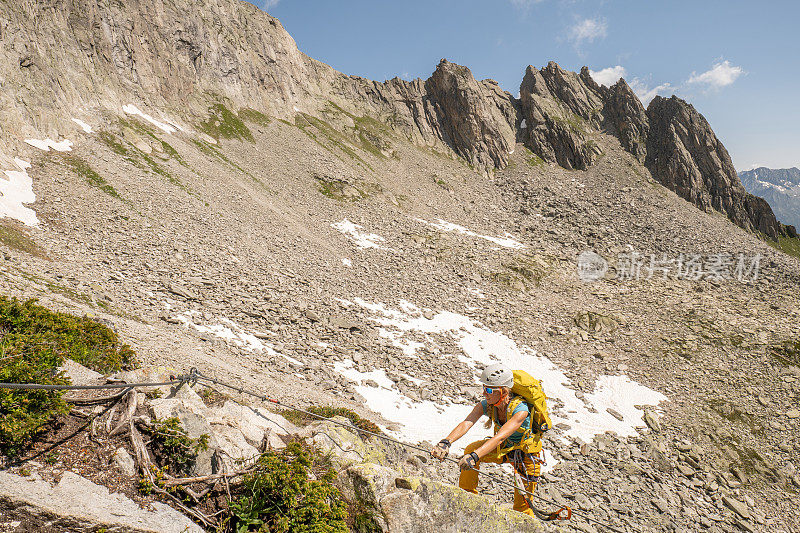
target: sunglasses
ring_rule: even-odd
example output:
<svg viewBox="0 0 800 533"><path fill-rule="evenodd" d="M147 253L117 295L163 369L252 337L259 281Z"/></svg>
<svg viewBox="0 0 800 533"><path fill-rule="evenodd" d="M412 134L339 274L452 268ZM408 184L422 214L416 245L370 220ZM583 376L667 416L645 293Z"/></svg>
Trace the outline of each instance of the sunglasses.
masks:
<svg viewBox="0 0 800 533"><path fill-rule="evenodd" d="M497 387L490 387L484 386L484 390L485 394L489 395L493 394L494 391L497 390Z"/></svg>

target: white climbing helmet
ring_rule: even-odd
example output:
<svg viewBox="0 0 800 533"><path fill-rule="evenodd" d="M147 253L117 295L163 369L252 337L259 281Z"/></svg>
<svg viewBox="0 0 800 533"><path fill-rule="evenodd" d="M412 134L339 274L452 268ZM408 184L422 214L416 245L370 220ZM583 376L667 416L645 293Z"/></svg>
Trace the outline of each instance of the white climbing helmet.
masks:
<svg viewBox="0 0 800 533"><path fill-rule="evenodd" d="M485 368L480 378L480 382L485 385L491 387L513 387L514 382L514 378L512 370L502 364L498 363Z"/></svg>

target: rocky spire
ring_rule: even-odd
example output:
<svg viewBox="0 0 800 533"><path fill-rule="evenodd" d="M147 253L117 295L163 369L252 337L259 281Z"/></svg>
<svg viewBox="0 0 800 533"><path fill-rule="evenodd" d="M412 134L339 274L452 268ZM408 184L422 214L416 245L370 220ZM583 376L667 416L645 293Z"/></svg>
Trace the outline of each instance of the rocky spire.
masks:
<svg viewBox="0 0 800 533"><path fill-rule="evenodd" d="M778 222L766 201L747 193L739 180L727 151L712 130L705 118L686 102L674 96L668 99L656 95L646 111L650 127L647 143L646 165L656 179L682 197L706 211L716 210L726 214L732 222L750 231L758 230L774 240L785 231Z"/></svg>
<svg viewBox="0 0 800 533"><path fill-rule="evenodd" d="M520 136L524 144L543 159L569 169L586 169L593 163L600 152L596 145L589 138L586 120L574 111L585 112L590 105L580 99L579 95L587 95L576 76L571 78L552 61L547 69L537 70L531 66L528 67L520 87L520 104L523 121L520 125ZM572 83L573 87L560 87L561 79ZM566 98L568 103L559 99L554 92ZM567 104L566 109L562 103Z"/></svg>
<svg viewBox="0 0 800 533"><path fill-rule="evenodd" d="M516 139L514 124L516 116L511 95L500 90L496 83L485 81L480 83L475 80L469 68L452 63L442 58L433 75L424 83L436 114L436 125L442 139L471 164L482 169L489 168L504 168L508 162L508 156L513 150Z"/></svg>

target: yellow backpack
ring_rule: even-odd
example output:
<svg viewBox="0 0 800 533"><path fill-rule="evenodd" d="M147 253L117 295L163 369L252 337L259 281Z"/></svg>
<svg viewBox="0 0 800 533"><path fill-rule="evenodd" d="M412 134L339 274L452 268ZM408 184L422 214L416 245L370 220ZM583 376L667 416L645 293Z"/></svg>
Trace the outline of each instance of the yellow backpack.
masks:
<svg viewBox="0 0 800 533"><path fill-rule="evenodd" d="M519 445L497 450L499 454L503 455L516 448L534 448L530 451L538 452L541 448L539 440L542 429L547 430L553 426L547 410L546 397L540 382L522 370L513 370L514 382L511 392L513 396L508 406L506 420L510 420L514 410L523 400L529 407L532 419L530 431L522 431L523 437ZM497 418L497 409L493 407L490 411L490 416L494 424L495 434L501 428Z"/></svg>

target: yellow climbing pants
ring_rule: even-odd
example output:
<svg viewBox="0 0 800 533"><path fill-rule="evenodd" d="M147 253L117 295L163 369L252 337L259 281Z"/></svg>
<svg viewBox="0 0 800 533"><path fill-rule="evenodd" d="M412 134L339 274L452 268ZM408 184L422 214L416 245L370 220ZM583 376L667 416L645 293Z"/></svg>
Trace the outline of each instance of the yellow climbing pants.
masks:
<svg viewBox="0 0 800 533"><path fill-rule="evenodd" d="M479 460L476 464L474 470L469 470L461 471L459 478L459 487L471 493L477 494L479 468L481 463L498 463L511 462L507 456L499 458L496 449ZM533 516L535 516L534 512L531 510L522 493L515 488L513 509L520 512ZM529 456L525 455L523 462L528 478L540 476L540 464L532 460ZM485 439L472 443L465 448L465 454L471 453L485 443L489 439ZM525 484L523 479L524 489L533 494L536 486L535 480Z"/></svg>

